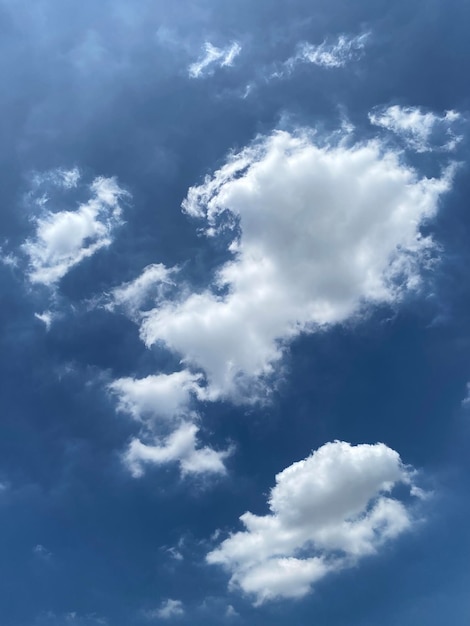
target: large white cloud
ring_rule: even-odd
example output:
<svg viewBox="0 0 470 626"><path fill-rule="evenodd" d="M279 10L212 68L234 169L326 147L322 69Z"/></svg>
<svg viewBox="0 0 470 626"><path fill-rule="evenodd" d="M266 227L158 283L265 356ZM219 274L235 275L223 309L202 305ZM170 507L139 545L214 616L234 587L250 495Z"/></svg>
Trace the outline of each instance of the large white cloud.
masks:
<svg viewBox="0 0 470 626"><path fill-rule="evenodd" d="M276 483L268 499L270 512L262 517L248 512L239 517L246 530L232 534L207 555L207 563L222 565L231 575L230 586L253 596L258 604L278 597L293 598L307 594L314 583L330 573L354 565L362 557L376 553L383 543L398 536L413 524L413 517L407 505L390 494L396 485L404 484L412 495L417 492L413 484L415 472L401 462L398 453L383 444L353 446L348 443L338 441L324 445L305 459L288 467L276 476Z"/></svg>
<svg viewBox="0 0 470 626"><path fill-rule="evenodd" d="M81 203L73 210L56 210L56 206L48 209L49 201L48 195L43 195L35 202L40 213L34 220L36 230L35 235L23 244L22 249L29 258L29 268L28 275L31 282L52 286L67 274L70 269L99 250L112 244L114 229L122 223L121 217L122 211L120 200L127 194L119 185L115 178L97 177L87 187L89 199ZM79 180L79 172L75 170L59 170L41 176L41 180L35 183L43 182L69 190L76 188Z"/></svg>
<svg viewBox="0 0 470 626"><path fill-rule="evenodd" d="M332 145L319 141L310 133L275 132L229 158L226 164L200 185L190 189L183 206L188 215L205 220L207 235L215 236L225 229L233 230L232 259L221 267L213 284L199 292L184 291L182 297L165 300L142 316L141 337L148 346L161 342L180 356L187 366L203 370L208 380L207 398L240 396L244 383L271 373L274 364L280 359L285 342L299 334L344 321L361 312L367 304L396 303L406 290L419 284L420 268L433 246L431 239L421 234L421 225L435 214L440 195L450 187L450 172L435 180L423 177L378 140L349 145L346 140Z"/></svg>
<svg viewBox="0 0 470 626"><path fill-rule="evenodd" d="M441 116L429 111L424 112L421 108L417 107L393 105L388 107L376 110L368 115L371 123L394 133L401 137L408 146L419 152L427 152L438 149L452 151L462 139L454 130L456 123L460 122L462 118L458 112L451 110L447 111Z"/></svg>

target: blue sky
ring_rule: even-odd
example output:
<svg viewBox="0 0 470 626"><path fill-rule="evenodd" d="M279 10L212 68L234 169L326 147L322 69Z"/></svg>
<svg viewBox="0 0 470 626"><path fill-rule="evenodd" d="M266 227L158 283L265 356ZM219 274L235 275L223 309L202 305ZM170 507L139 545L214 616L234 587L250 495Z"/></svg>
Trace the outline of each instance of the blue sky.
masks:
<svg viewBox="0 0 470 626"><path fill-rule="evenodd" d="M0 0L2 209L0 215L1 350L0 523L0 623L4 626L142 626L155 624L373 626L465 624L469 623L470 345L469 97L467 75L469 8L462 1L347 1L213 0L85 2Z"/></svg>

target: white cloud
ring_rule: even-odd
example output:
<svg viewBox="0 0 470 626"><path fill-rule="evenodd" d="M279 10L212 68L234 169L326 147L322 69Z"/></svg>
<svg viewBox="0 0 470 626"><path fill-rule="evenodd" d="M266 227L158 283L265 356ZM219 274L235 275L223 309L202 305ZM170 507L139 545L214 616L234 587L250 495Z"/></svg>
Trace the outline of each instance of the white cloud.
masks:
<svg viewBox="0 0 470 626"><path fill-rule="evenodd" d="M31 282L52 286L65 276L71 268L100 249L111 245L114 229L122 223L120 200L126 193L113 178L98 177L87 187L91 197L74 210L53 211L47 208L49 201L47 195L37 199L36 204L40 211L40 216L34 218L36 229L35 236L24 243L22 248L29 258L29 278ZM42 177L40 182L47 182L61 186L67 190L76 186L78 180L73 172L64 172L60 170Z"/></svg>
<svg viewBox="0 0 470 626"><path fill-rule="evenodd" d="M146 612L146 616L150 619L156 618L163 619L170 619L176 617L181 617L185 613L183 604L180 600L168 599L162 603L160 608L155 610Z"/></svg>
<svg viewBox="0 0 470 626"><path fill-rule="evenodd" d="M33 554L37 556L37 557L46 561L49 561L52 557L52 553L46 548L42 545L41 544L37 544L33 549Z"/></svg>
<svg viewBox="0 0 470 626"><path fill-rule="evenodd" d="M239 617L239 613L236 611L232 605L228 605L226 610L225 617L228 618L234 618Z"/></svg>
<svg viewBox="0 0 470 626"><path fill-rule="evenodd" d="M117 379L109 385L109 390L118 397L118 409L129 414L138 421L150 421L160 418L167 420L173 420L188 414L192 397L200 392L199 381L202 376L190 373L187 369L169 374L152 375L142 379L126 378Z"/></svg>
<svg viewBox="0 0 470 626"><path fill-rule="evenodd" d="M208 236L232 229L232 259L221 267L213 284L200 292L183 291L180 297L162 301L155 309L143 313L140 332L147 347L159 342L181 356L186 366L204 370L208 385L206 399L230 396L240 401L255 397L252 388L242 397L244 385L271 373L282 355L285 343L300 333L343 322L360 313L366 305L397 302L406 290L419 285L421 264L428 258L433 242L420 234L421 224L435 215L440 195L451 187L450 171L438 179L426 179L401 161L399 155L377 140L349 145L345 141L327 146L306 132L297 136L284 132L275 132L229 158L225 165L201 185L191 188L183 205L188 215L204 220Z"/></svg>
<svg viewBox="0 0 470 626"><path fill-rule="evenodd" d="M14 255L11 253L5 253L3 250L2 246L0 246L0 263L1 263L6 266L11 268L15 268L18 267L18 258Z"/></svg>
<svg viewBox="0 0 470 626"><path fill-rule="evenodd" d="M466 392L467 392L466 396L462 402L462 406L466 408L469 407L470 407L470 383L467 383L466 388Z"/></svg>
<svg viewBox="0 0 470 626"><path fill-rule="evenodd" d="M65 170L63 169L58 171L58 175L62 178L62 185L67 189L75 188L77 186L80 179L81 175L78 168L74 168L70 170Z"/></svg>
<svg viewBox="0 0 470 626"><path fill-rule="evenodd" d="M282 77L286 72L290 73L298 63L310 63L322 67L330 69L343 67L348 63L359 58L363 53L366 44L369 37L369 33L365 33L357 36L346 35L342 34L333 42L325 41L318 45L315 45L305 42L299 45L296 55L287 60L284 65L286 69L275 73L275 76Z"/></svg>
<svg viewBox="0 0 470 626"><path fill-rule="evenodd" d="M290 466L276 476L276 483L268 499L270 513L261 517L248 512L239 517L246 529L231 535L207 555L207 563L223 565L231 573L230 586L253 596L257 604L280 597L290 598L301 597L309 592L313 584L329 573L353 566L362 557L376 553L383 543L398 536L413 524L413 518L405 503L390 495L394 486L401 483L411 489L414 472L402 463L398 453L383 444L353 446L344 442L332 442L324 445L305 459Z"/></svg>
<svg viewBox="0 0 470 626"><path fill-rule="evenodd" d="M194 423L199 417L190 407L196 398L203 398L205 392L200 386L201 375L184 370L169 374L152 375L142 379L123 378L113 381L108 387L109 391L117 397L117 409L126 413L142 424L142 429L146 442L138 438L132 440L123 456L123 461L134 477L143 476L145 465L161 465L175 463L179 464L182 475L197 474L225 474L224 460L230 455L231 450L216 451L207 446L200 446L197 435L200 428Z"/></svg>
<svg viewBox="0 0 470 626"><path fill-rule="evenodd" d="M183 422L161 443L147 444L138 439L132 440L127 451L124 456L124 462L133 476L137 478L143 475L145 464L161 465L171 463L178 463L183 476L190 474L226 474L226 469L224 463L225 458L230 455L231 450L217 451L209 447L199 447L197 440L198 427L194 423Z"/></svg>
<svg viewBox="0 0 470 626"><path fill-rule="evenodd" d="M81 177L80 170L76 167L69 169L59 168L45 172L35 174L32 181L34 187L37 188L42 187L45 183L57 187L69 190L77 187Z"/></svg>
<svg viewBox="0 0 470 626"><path fill-rule="evenodd" d="M47 331L48 330L49 330L52 324L52 322L54 318L54 314L50 311L45 311L42 313L36 313L34 314L35 318L39 320L45 325Z"/></svg>
<svg viewBox="0 0 470 626"><path fill-rule="evenodd" d="M152 264L144 268L142 272L135 280L127 282L113 290L110 294L110 301L106 306L107 310L112 310L117 306L125 308L129 313L134 314L138 312L145 307L146 302L150 302L150 307L163 298L169 286L174 284L172 277L178 270L178 268L167 268L162 264Z"/></svg>
<svg viewBox="0 0 470 626"><path fill-rule="evenodd" d="M396 104L387 108L379 109L369 115L370 122L396 134L402 138L408 146L419 152L427 152L437 148L449 151L453 150L462 138L454 133L453 127L461 118L460 114L453 110L447 111L441 116L429 111L424 113L419 107L403 107Z"/></svg>
<svg viewBox="0 0 470 626"><path fill-rule="evenodd" d="M241 46L236 42L224 48L218 48L214 46L209 42L204 43L204 55L196 62L190 65L188 69L189 76L192 78L199 78L209 74L213 71L215 67L225 67L232 66L235 58L241 53Z"/></svg>
<svg viewBox="0 0 470 626"><path fill-rule="evenodd" d="M184 558L181 552L175 547L171 547L166 549L166 551L171 557L173 559L177 561L181 561L185 559Z"/></svg>
<svg viewBox="0 0 470 626"><path fill-rule="evenodd" d="M175 284L178 269L155 265L147 266L139 277L113 290L108 308L122 306L140 326L140 336L147 346L161 345L179 355L185 367L179 371L140 378L123 378L113 381L108 389L116 396L118 409L131 415L142 427L139 437L133 438L123 458L132 475L141 477L147 465L178 464L182 474L225 473L224 460L232 450L215 451L198 441L198 403L225 398L238 402L256 402L269 390L269 377L277 372L286 344L297 335L317 331L367 313L370 307L379 304L396 305L407 291L419 287L421 270L435 252L433 240L421 234L421 226L435 215L440 197L451 185L452 172L449 168L440 178L428 179L403 162L401 153L390 149L384 140L353 143L349 129L329 137L329 143L304 130L295 135L279 131L230 156L225 164L199 186L190 188L182 207L190 216L202 220L207 237L229 236L231 256L208 286L197 292L185 283ZM330 565L316 558L300 565L287 561L278 567L301 568L310 581L314 571L321 577Z"/></svg>
<svg viewBox="0 0 470 626"><path fill-rule="evenodd" d="M106 618L98 616L95 614L81 615L74 611L67 612L67 613L58 615L51 611L48 611L39 616L34 622L34 626L63 626L67 625L76 626L108 626L108 622Z"/></svg>

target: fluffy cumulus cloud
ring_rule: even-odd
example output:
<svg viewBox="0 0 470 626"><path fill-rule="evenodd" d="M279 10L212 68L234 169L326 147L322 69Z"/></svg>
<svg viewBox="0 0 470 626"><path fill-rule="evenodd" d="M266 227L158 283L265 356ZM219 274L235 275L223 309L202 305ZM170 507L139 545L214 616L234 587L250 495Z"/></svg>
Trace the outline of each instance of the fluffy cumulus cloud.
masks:
<svg viewBox="0 0 470 626"><path fill-rule="evenodd" d="M439 178L427 178L405 163L402 154L380 139L354 143L349 135L321 140L312 132L300 131L296 133L276 132L229 156L225 164L198 186L190 188L182 206L185 212L202 224L207 237L220 237L229 242L229 260L220 266L213 281L197 291L183 281L178 269L156 264L145 267L141 275L108 293L107 308L122 308L139 326L144 344L167 349L179 356L184 368L172 373L159 373L140 379L129 377L115 380L108 386L119 408L140 424L140 434L131 441L123 457L130 472L137 478L151 465L178 464L182 474L223 474L230 449L215 450L203 444L198 411L204 402L226 399L238 402L257 402L269 391L272 376L276 376L286 344L301 333L314 332L365 314L372 305L383 304L395 305L407 291L419 287L422 267L436 254L432 238L423 235L420 227L435 215L440 197L451 186L452 170L446 170ZM314 571L321 577L331 564L315 557L307 562L281 561L276 567L300 568L310 582Z"/></svg>
<svg viewBox="0 0 470 626"><path fill-rule="evenodd" d="M278 474L268 501L270 512L263 516L246 513L239 518L246 529L232 534L207 555L207 563L222 566L231 574L230 586L253 596L258 604L277 598L294 598L306 595L315 583L330 573L355 565L361 557L373 554L387 541L393 539L412 526L413 516L408 505L396 497L392 497L392 489L402 483L412 492L415 472L403 464L397 452L382 444L353 446L348 443L338 441L324 445L305 459L290 466Z"/></svg>
<svg viewBox="0 0 470 626"><path fill-rule="evenodd" d="M420 107L406 107L394 105L386 108L378 109L368 115L371 123L394 133L403 139L408 146L419 152L426 152L437 149L452 151L463 138L456 133L456 127L463 119L458 112L451 110L440 116L430 111L424 112Z"/></svg>
<svg viewBox="0 0 470 626"><path fill-rule="evenodd" d="M225 460L231 453L230 449L219 451L213 449L208 446L200 446L197 437L199 429L195 423L187 421L181 423L166 438L154 437L155 443L146 443L136 437L132 440L124 456L124 462L133 476L137 478L143 475L145 466L149 464L158 466L170 463L178 463L183 476L189 475L214 474L226 474Z"/></svg>
<svg viewBox="0 0 470 626"><path fill-rule="evenodd" d="M129 414L137 421L158 419L173 420L188 414L192 396L198 394L201 390L199 385L200 375L193 374L186 370L172 373L153 375L142 379L126 378L115 379L109 386L110 391L118 397L118 409Z"/></svg>
<svg viewBox="0 0 470 626"><path fill-rule="evenodd" d="M63 191L76 190L79 184L79 174L77 170L58 170L36 177L34 183L37 191L45 186L46 190L42 195L30 196L35 211L40 214L34 216L35 234L23 244L22 249L29 259L28 275L30 282L53 286L79 263L112 243L114 230L122 223L122 213L121 200L126 194L114 178L98 177L79 191L86 192L88 198L80 202L72 209L58 210L57 206L50 206L49 192L59 188Z"/></svg>
<svg viewBox="0 0 470 626"><path fill-rule="evenodd" d="M204 221L207 236L232 233L231 259L220 268L214 283L202 291L181 290L181 295L161 301L158 306L143 313L140 324L141 337L147 346L162 344L179 355L187 367L203 372L206 378L205 399L229 397L241 400L253 397L253 388L243 399L241 392L247 383L270 375L282 355L285 343L300 333L343 322L362 311L367 304L396 303L405 291L419 285L420 269L433 247L431 239L421 234L420 226L435 214L440 195L450 187L450 173L436 179L423 177L401 161L399 155L377 140L352 144L340 141L332 145L319 141L310 133L275 132L234 155L217 171L200 185L190 189L183 205L187 214Z"/></svg>
<svg viewBox="0 0 470 626"><path fill-rule="evenodd" d="M200 78L209 75L217 68L228 67L232 66L235 59L241 52L241 47L236 41L224 48L217 48L209 42L204 43L204 54L195 62L190 65L188 69L189 76L192 78Z"/></svg>

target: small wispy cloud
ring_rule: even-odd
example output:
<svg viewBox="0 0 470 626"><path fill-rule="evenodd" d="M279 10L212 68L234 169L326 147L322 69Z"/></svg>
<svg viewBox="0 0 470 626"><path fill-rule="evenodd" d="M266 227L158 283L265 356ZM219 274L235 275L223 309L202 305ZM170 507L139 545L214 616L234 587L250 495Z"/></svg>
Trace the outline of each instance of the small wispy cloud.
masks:
<svg viewBox="0 0 470 626"><path fill-rule="evenodd" d="M297 56L297 60L302 62L312 63L327 68L337 68L345 66L349 62L356 59L362 55L364 49L370 33L366 33L356 36L340 35L337 40L331 43L326 40L319 45L313 45L309 43L305 43L301 45Z"/></svg>
<svg viewBox="0 0 470 626"><path fill-rule="evenodd" d="M455 132L456 125L462 121L462 116L454 110L447 111L441 116L430 111L424 111L419 107L394 105L384 108L379 108L369 114L371 124L382 127L400 137L408 147L422 153L436 150L453 151L463 138Z"/></svg>
<svg viewBox="0 0 470 626"><path fill-rule="evenodd" d="M181 552L175 547L171 547L166 549L167 554L169 554L173 560L179 561L183 561L185 559L184 558Z"/></svg>
<svg viewBox="0 0 470 626"><path fill-rule="evenodd" d="M317 45L308 42L304 42L298 45L296 54L283 63L282 67L278 71L274 72L273 77L281 78L287 76L292 73L297 65L302 64L313 64L328 69L335 69L343 67L349 63L358 59L363 55L370 33L364 33L356 36L341 34L335 41L327 40Z"/></svg>
<svg viewBox="0 0 470 626"><path fill-rule="evenodd" d="M45 326L47 331L48 330L49 330L52 324L53 319L55 314L50 311L45 311L42 313L36 313L34 314L35 318L42 322Z"/></svg>
<svg viewBox="0 0 470 626"><path fill-rule="evenodd" d="M45 561L49 561L52 557L52 552L51 552L45 547L41 544L36 544L33 549L33 553L36 557L41 559Z"/></svg>
<svg viewBox="0 0 470 626"><path fill-rule="evenodd" d="M217 68L227 67L232 66L235 59L240 53L242 48L237 42L233 42L231 45L224 48L218 48L209 42L204 43L204 54L195 62L188 67L188 73L191 78L200 78L210 74Z"/></svg>
<svg viewBox="0 0 470 626"><path fill-rule="evenodd" d="M178 268L167 268L162 264L153 264L144 268L141 274L135 279L125 283L116 288L109 293L109 300L105 305L106 309L112 311L117 307L121 307L129 313L134 314L144 310L146 302L150 303L150 306L154 306L156 302L162 299L168 288L174 285L173 276L178 272Z"/></svg>
<svg viewBox="0 0 470 626"><path fill-rule="evenodd" d="M7 267L14 268L18 267L19 263L19 260L16 255L11 252L7 252L4 250L4 246L0 245L0 263ZM4 244L8 244L8 241L5 241Z"/></svg>
<svg viewBox="0 0 470 626"><path fill-rule="evenodd" d="M75 611L71 611L61 614L57 614L52 611L48 611L36 617L38 618L34 622L34 626L108 626L108 620L104 617L99 616L94 613L82 615Z"/></svg>
<svg viewBox="0 0 470 626"><path fill-rule="evenodd" d="M81 178L81 174L78 167L74 167L70 169L60 167L55 169L35 174L32 179L33 187L38 188L42 186L46 183L56 187L60 187L64 189L69 190L77 187Z"/></svg>
<svg viewBox="0 0 470 626"><path fill-rule="evenodd" d="M147 611L145 612L145 616L149 619L169 619L183 616L185 612L183 604L180 600L166 599L158 609Z"/></svg>
<svg viewBox="0 0 470 626"><path fill-rule="evenodd" d="M228 605L225 613L225 617L228 618L234 618L239 617L239 613L236 611L232 605Z"/></svg>
<svg viewBox="0 0 470 626"><path fill-rule="evenodd" d="M462 406L467 409L470 408L470 381L466 386L466 395L464 399L462 401Z"/></svg>

